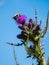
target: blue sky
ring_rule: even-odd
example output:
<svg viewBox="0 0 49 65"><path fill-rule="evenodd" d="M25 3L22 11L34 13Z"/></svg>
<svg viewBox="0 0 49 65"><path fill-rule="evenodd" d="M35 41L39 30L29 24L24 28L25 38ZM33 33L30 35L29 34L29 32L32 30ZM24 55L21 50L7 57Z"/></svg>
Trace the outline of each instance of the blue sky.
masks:
<svg viewBox="0 0 49 65"><path fill-rule="evenodd" d="M35 6L38 12L38 21L42 20L42 26L40 26L44 29L46 21L47 14L49 9L49 0L0 0L0 3L4 2L2 3L4 4L0 5L0 65L15 65L15 63L13 53L13 47L9 45L8 45L4 42L8 42L17 43L21 41L17 39L16 36L19 32L20 34L20 31L17 26L17 25L13 19L12 17L17 13L21 14L25 14L27 17L27 21L30 20L28 19L32 17L34 20L35 15L34 14L34 10ZM31 64L35 62L35 60L33 60L30 58L31 59L26 59L27 54L24 48L25 47L15 47L17 58L18 61L20 65L33 65ZM46 61L49 56L49 30L48 28L47 34L46 34L44 39L42 39L42 41L40 42L42 42L45 53L45 60L46 58Z"/></svg>

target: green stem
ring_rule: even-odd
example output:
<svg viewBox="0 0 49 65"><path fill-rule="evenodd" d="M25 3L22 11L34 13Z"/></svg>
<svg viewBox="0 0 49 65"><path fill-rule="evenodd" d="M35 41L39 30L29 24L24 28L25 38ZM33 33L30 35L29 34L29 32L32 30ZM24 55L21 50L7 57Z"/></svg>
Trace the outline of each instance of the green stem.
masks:
<svg viewBox="0 0 49 65"><path fill-rule="evenodd" d="M37 53L35 53L37 60L38 64L36 65L45 65L44 62L44 51L43 51L41 43L39 42L36 46L35 52Z"/></svg>

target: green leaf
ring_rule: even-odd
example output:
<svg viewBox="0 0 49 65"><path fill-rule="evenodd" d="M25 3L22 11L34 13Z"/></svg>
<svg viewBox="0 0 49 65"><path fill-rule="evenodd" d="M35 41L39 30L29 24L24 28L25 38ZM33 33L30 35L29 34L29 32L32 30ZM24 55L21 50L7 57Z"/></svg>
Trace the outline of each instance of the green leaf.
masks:
<svg viewBox="0 0 49 65"><path fill-rule="evenodd" d="M19 64L17 60L16 53L14 47L13 48L14 58L16 65L20 65Z"/></svg>
<svg viewBox="0 0 49 65"><path fill-rule="evenodd" d="M42 31L41 35L42 39L45 35L48 29L49 21L49 10L48 13L46 22L46 26L44 30Z"/></svg>

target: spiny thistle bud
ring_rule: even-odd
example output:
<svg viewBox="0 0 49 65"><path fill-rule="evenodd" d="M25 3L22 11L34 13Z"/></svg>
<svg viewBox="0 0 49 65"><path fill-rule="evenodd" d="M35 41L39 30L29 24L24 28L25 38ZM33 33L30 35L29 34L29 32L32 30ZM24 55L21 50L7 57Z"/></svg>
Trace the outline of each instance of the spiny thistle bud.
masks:
<svg viewBox="0 0 49 65"><path fill-rule="evenodd" d="M18 25L20 26L18 26L21 30L25 30L25 26Z"/></svg>
<svg viewBox="0 0 49 65"><path fill-rule="evenodd" d="M39 23L36 27L36 30L41 30Z"/></svg>
<svg viewBox="0 0 49 65"><path fill-rule="evenodd" d="M30 17L29 22L33 23L32 17L31 19Z"/></svg>
<svg viewBox="0 0 49 65"><path fill-rule="evenodd" d="M34 25L32 18L30 18L29 21L28 25L29 29L33 27Z"/></svg>

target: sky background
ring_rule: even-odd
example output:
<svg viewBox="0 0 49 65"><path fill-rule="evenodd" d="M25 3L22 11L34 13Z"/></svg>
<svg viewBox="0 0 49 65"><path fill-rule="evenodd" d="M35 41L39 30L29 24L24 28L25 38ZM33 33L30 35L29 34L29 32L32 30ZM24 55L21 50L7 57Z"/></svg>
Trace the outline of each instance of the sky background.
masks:
<svg viewBox="0 0 49 65"><path fill-rule="evenodd" d="M20 44L20 40L16 38L16 35L21 32L20 31L18 28L18 26L13 19L13 17L16 13L23 14L27 16L27 20L28 22L29 18L33 18L34 20L35 16L34 9L36 7L38 14L38 23L41 19L42 21L42 23L41 28L44 29L46 22L47 15L49 8L49 0L0 0L0 65L16 65L14 59L13 51L13 47L9 45L6 44L6 42L18 43L19 42ZM34 60L30 59L32 58L26 59L27 54L24 48L24 46L20 47L15 47L15 48L17 59L20 65L32 65L33 62L35 65L36 65L35 62L37 60L32 59ZM49 27L48 30L46 34L44 39L42 39L42 41L40 42L42 42L45 53L45 60L46 58L46 61L49 56Z"/></svg>

